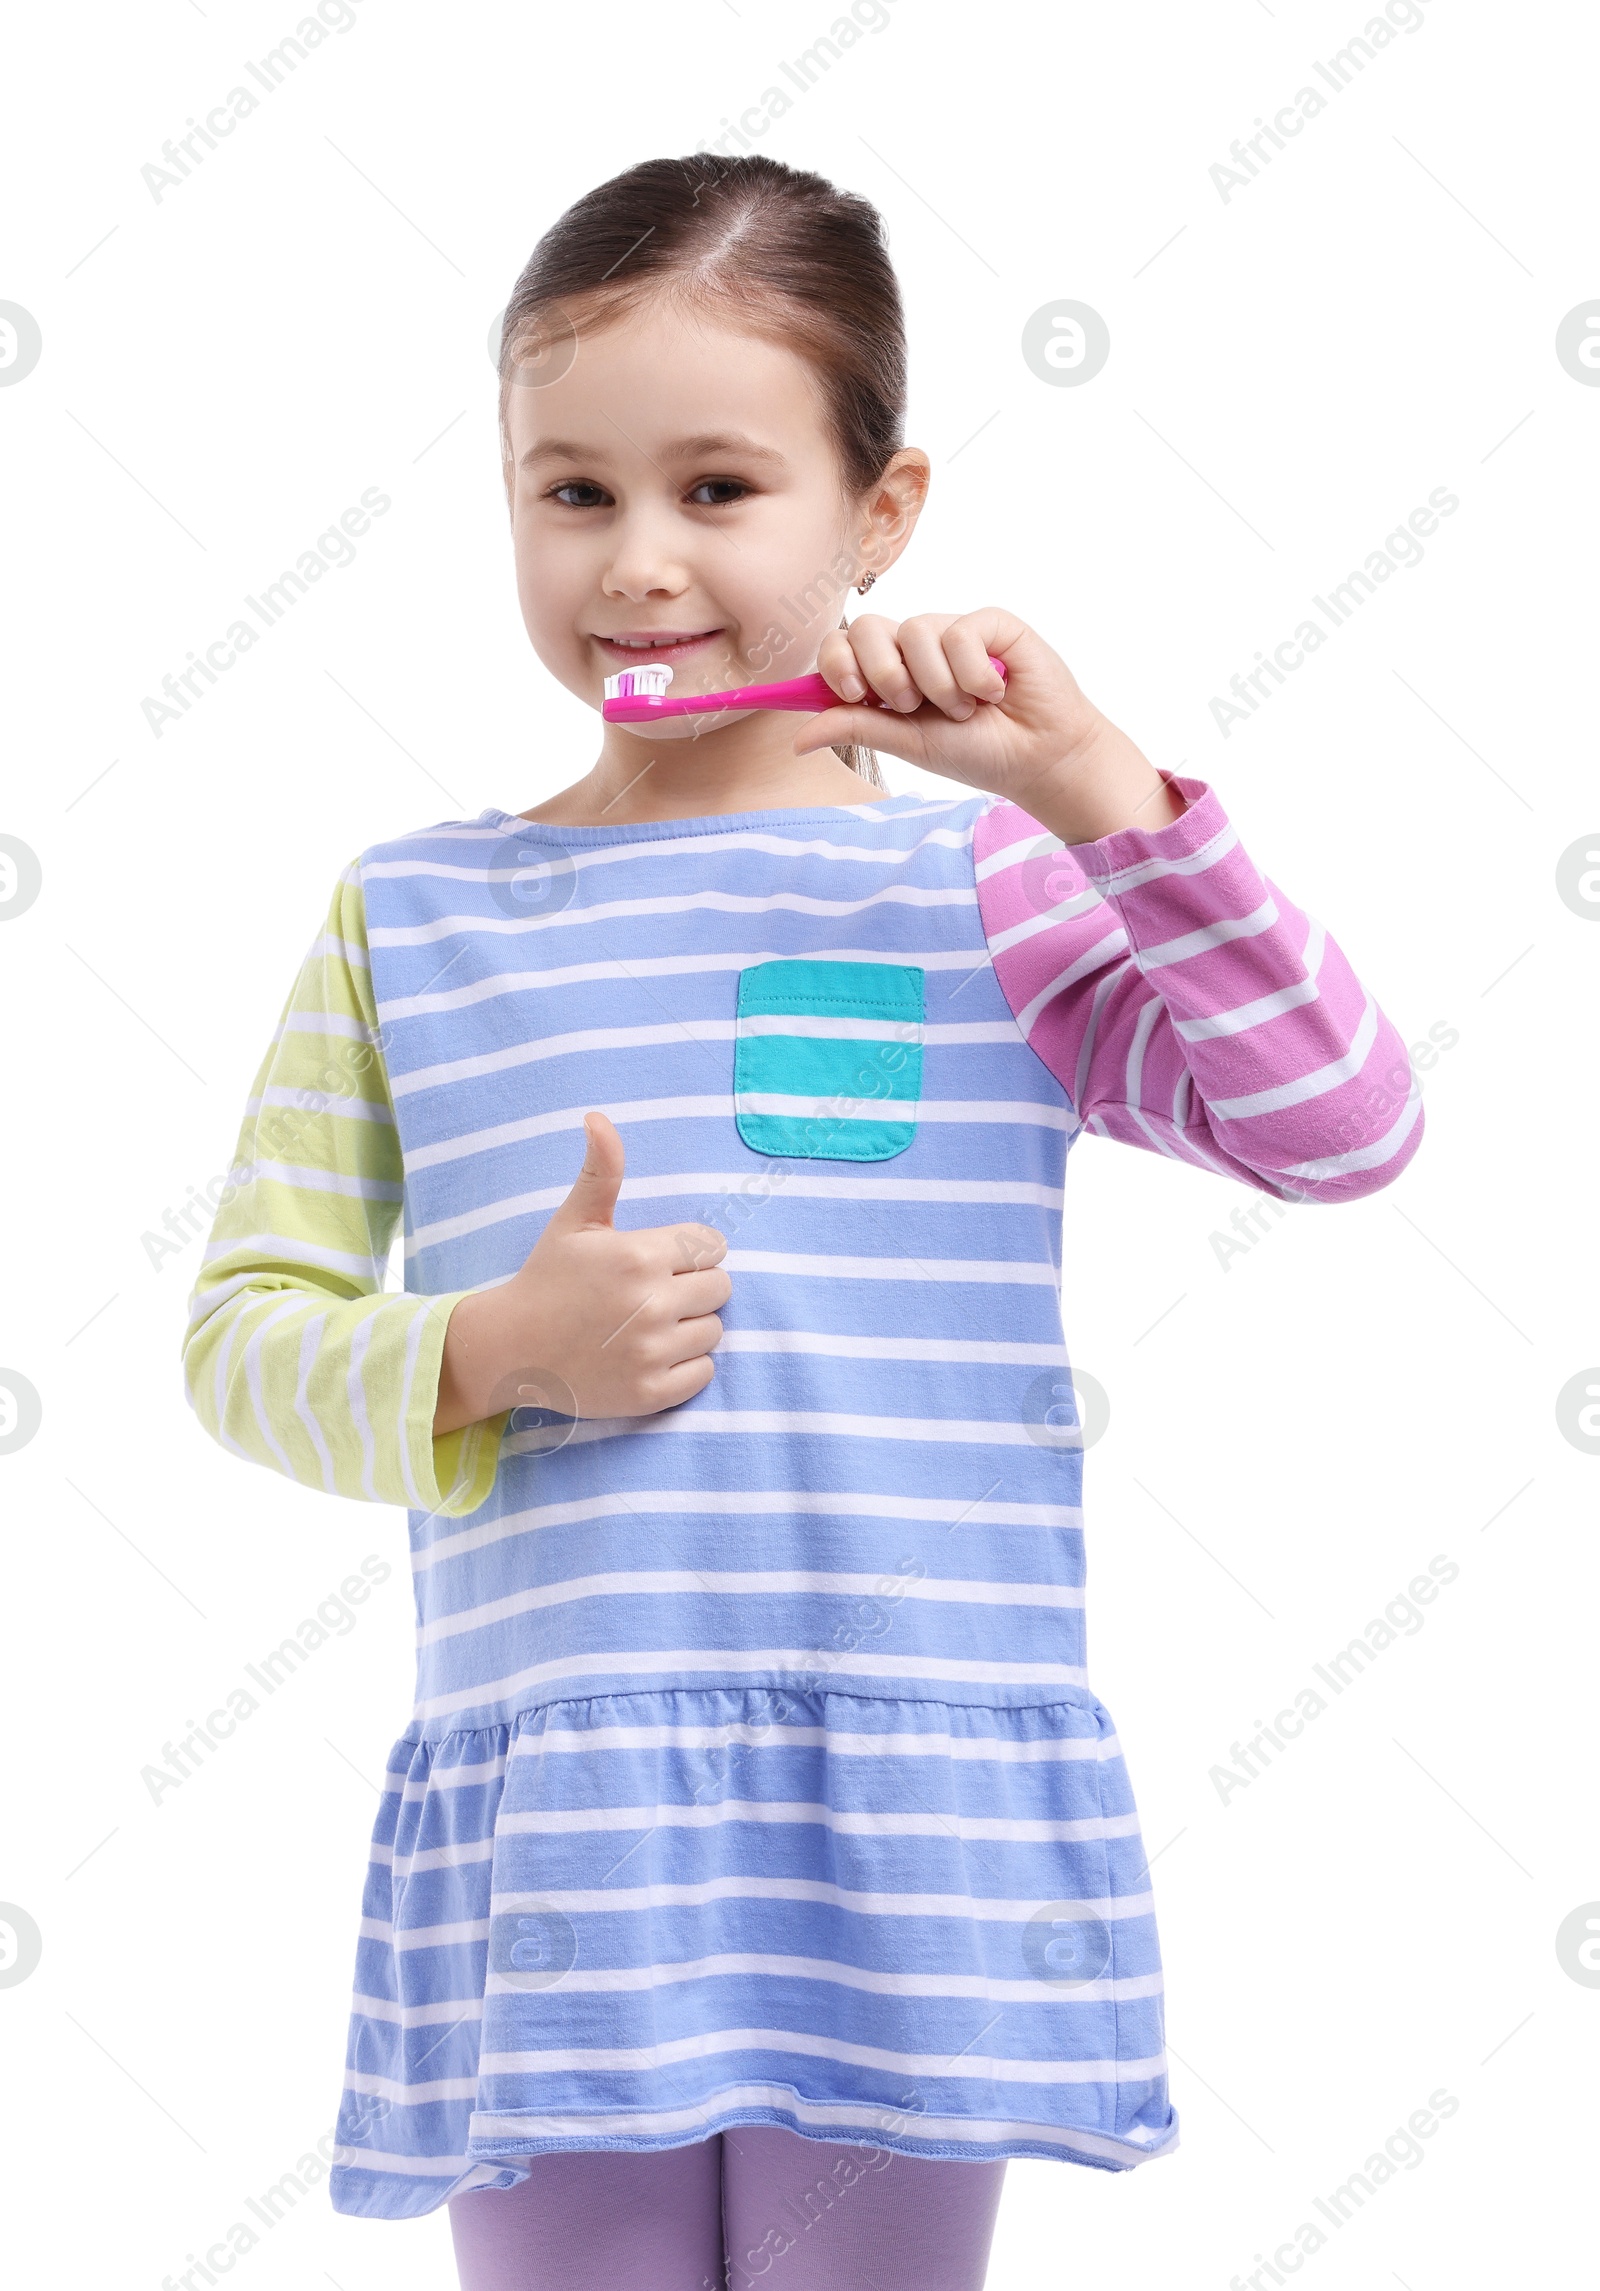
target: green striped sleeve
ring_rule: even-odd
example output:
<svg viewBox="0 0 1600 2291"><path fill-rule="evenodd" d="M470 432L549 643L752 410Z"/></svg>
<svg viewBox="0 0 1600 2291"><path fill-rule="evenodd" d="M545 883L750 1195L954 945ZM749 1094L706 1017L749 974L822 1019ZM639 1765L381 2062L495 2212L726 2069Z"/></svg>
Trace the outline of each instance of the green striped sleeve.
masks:
<svg viewBox="0 0 1600 2291"><path fill-rule="evenodd" d="M401 1152L372 991L360 867L352 863L335 888L323 932L305 959L249 1098L235 1157L192 1296L182 1352L187 1398L208 1432L233 1452L329 1493L454 1516L477 1509L493 1487L505 1414L435 1439L432 1431L446 1323L465 1290L430 1297L382 1290L403 1199Z"/></svg>

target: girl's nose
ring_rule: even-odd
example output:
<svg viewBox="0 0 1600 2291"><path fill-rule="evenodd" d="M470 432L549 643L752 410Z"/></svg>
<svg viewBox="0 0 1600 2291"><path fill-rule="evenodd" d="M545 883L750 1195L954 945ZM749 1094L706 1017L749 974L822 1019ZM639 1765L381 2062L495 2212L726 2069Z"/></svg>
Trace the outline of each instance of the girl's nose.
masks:
<svg viewBox="0 0 1600 2291"><path fill-rule="evenodd" d="M652 596L677 596L691 586L692 576L663 521L650 515L631 515L613 538L612 554L601 578L605 594L641 601Z"/></svg>

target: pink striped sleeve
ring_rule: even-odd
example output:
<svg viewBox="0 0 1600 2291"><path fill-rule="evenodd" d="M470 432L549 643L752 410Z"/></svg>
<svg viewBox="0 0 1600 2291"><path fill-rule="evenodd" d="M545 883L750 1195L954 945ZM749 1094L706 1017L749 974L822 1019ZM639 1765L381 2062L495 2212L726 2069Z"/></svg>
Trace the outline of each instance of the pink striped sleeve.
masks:
<svg viewBox="0 0 1600 2291"><path fill-rule="evenodd" d="M1326 931L1258 873L1207 782L1162 772L1188 806L1179 819L1152 831L1131 828L1067 847L1015 804L995 799L975 822L974 861L980 910L993 967L1023 1035L1061 1085L1084 1128L1240 1178L1285 1200L1334 1202L1374 1193L1394 1179L1416 1151L1423 1129L1420 1091L1404 1044Z"/></svg>

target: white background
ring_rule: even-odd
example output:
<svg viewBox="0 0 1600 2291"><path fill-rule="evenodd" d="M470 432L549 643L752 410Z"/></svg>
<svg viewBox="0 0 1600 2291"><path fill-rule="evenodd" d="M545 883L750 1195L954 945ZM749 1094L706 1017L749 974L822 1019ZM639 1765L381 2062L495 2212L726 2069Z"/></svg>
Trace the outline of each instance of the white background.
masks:
<svg viewBox="0 0 1600 2291"><path fill-rule="evenodd" d="M1093 1679L1119 1721L1155 1863L1182 2147L1125 2176L1030 2160L1011 2165L989 2283L1226 2291L1441 2087L1459 2109L1304 2269L1317 2291L1570 2280L1562 2248L1591 2241L1597 1991L1562 1970L1556 1929L1600 1890L1593 1819L1597 1458L1562 1436L1556 1394L1599 1359L1592 1167L1596 921L1557 896L1560 855L1600 827L1594 687L1597 390L1557 362L1557 323L1596 295L1592 14L1439 0L1226 202L1208 171L1363 27L1366 0L970 8L890 0L868 32L754 145L866 194L884 211L910 314L912 439L936 465L921 534L872 602L890 614L1003 602L1036 624L1152 758L1214 782L1258 865L1330 928L1407 1040L1459 1035L1425 1075L1426 1142L1400 1182L1364 1203L1294 1211L1223 1268L1212 1238L1252 1196L1209 1175L1095 1140L1073 1159L1063 1307L1072 1355L1111 1395L1110 1428L1087 1457ZM39 854L44 892L0 937L8 1080L1 1360L41 1392L43 1429L4 1458L6 1798L0 1888L43 1932L38 1971L0 1994L9 2239L23 2277L158 2290L332 2125L374 1781L411 1708L404 1517L303 1491L209 1444L183 1405L178 1348L198 1244L153 1268L142 1237L229 1164L245 1092L338 872L364 845L443 817L534 804L588 767L595 724L531 655L514 598L487 335L535 239L574 197L640 158L703 147L830 26L830 7L708 0L584 12L370 0L182 184L154 200L140 171L295 27L294 0L28 10L10 32L1 293L39 321L37 370L0 394L8 728L0 827ZM445 2213L397 2226L335 2216L319 2188L239 2263L230 2283L398 2291L454 2283ZM140 1772L371 1552L392 1562L390 1581L204 1768L154 1805ZM269 635L158 740L140 706L372 485L393 508ZM1209 704L1441 485L1460 509L1248 722L1221 736ZM1222 1802L1211 1771L1440 1553L1460 1575L1269 1770ZM1112 356L1090 385L1048 387L1020 355L1025 321L1063 296L1103 313Z"/></svg>

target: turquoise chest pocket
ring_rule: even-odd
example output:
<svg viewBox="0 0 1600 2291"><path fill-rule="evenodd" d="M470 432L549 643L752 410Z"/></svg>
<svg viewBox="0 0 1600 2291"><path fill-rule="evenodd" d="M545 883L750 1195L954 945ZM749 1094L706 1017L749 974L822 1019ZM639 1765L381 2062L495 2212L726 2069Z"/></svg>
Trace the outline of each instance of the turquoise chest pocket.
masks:
<svg viewBox="0 0 1600 2291"><path fill-rule="evenodd" d="M889 1158L906 1150L915 1137L920 1096L924 1021L924 973L921 967L828 959L785 958L750 966L740 973L735 1031L734 1100L736 1129L747 1146L762 1155L863 1161Z"/></svg>

